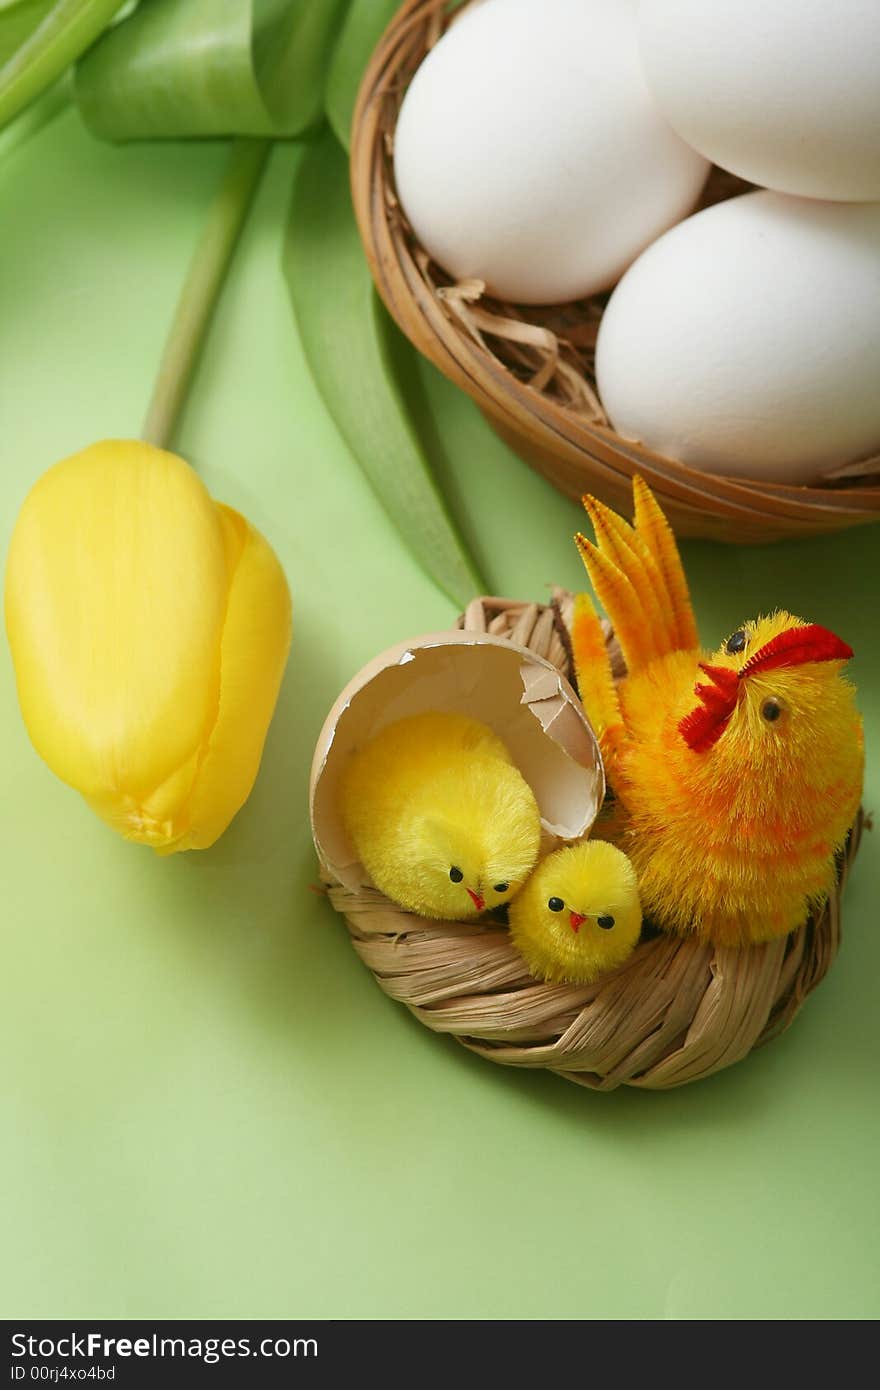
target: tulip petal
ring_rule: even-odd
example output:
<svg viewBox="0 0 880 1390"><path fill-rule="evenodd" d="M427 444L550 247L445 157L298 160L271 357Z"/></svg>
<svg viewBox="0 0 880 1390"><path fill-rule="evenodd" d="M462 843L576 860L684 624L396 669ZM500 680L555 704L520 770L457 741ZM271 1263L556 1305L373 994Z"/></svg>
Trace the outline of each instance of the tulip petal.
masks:
<svg viewBox="0 0 880 1390"><path fill-rule="evenodd" d="M221 835L249 795L257 775L267 732L277 700L291 638L291 599L284 572L271 546L240 514L220 503L216 506L224 528L231 571L227 609L221 648L221 680L219 710L200 763L187 814L188 828L179 842L168 846L168 851L208 847Z"/></svg>
<svg viewBox="0 0 880 1390"><path fill-rule="evenodd" d="M227 597L227 566L224 530L216 507L197 475L178 457L137 441L105 441L63 461L43 475L26 499L12 536L6 573L6 619L23 715L34 746L58 776L82 792L96 810L130 838L162 843L174 830L178 802L187 803L207 730L214 726L220 699L220 651Z"/></svg>

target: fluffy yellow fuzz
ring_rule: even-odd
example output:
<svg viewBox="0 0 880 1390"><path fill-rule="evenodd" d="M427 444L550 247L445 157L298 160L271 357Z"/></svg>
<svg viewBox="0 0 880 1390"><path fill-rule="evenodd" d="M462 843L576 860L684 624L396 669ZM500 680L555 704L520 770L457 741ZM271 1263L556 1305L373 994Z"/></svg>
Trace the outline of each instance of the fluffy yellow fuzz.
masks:
<svg viewBox="0 0 880 1390"><path fill-rule="evenodd" d="M457 713L429 712L404 719L385 728L354 754L342 779L342 809L347 830L360 859L376 887L400 906L426 917L454 920L468 919L508 901L527 878L537 859L541 837L540 818L534 794L514 764L504 743L487 726Z"/></svg>
<svg viewBox="0 0 880 1390"><path fill-rule="evenodd" d="M511 905L509 915L512 940L525 959L531 974L547 982L588 983L626 960L639 940L642 919L636 872L626 855L609 843L595 840L560 849L543 860Z"/></svg>

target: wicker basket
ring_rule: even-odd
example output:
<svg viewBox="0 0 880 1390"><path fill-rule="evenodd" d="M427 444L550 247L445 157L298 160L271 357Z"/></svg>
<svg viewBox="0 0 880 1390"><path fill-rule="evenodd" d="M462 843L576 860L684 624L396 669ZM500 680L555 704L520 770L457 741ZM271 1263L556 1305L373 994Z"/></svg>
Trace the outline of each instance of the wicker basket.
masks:
<svg viewBox="0 0 880 1390"><path fill-rule="evenodd" d="M731 1065L788 1027L808 994L823 979L838 951L841 927L840 899L863 827L860 814L840 862L837 890L820 915L791 936L745 949L718 947L660 934L643 941L624 965L588 986L543 984L530 977L503 924L434 922L405 913L376 890L349 891L323 870L324 883L335 909L343 915L357 953L389 996L404 1003L426 1027L455 1036L464 1046L499 1064L550 1070L592 1089L610 1090L624 1084L650 1089L674 1088ZM560 590L552 609L492 597L473 601L458 626L503 637L553 663L571 680L566 620L572 597Z"/></svg>
<svg viewBox="0 0 880 1390"><path fill-rule="evenodd" d="M794 487L704 474L622 439L608 427L593 387L593 351L604 300L600 297L549 310L517 307L480 296L477 283L452 285L415 242L395 197L391 154L398 110L409 80L450 17L448 0L406 0L379 44L362 83L352 131L352 185L355 210L372 272L384 301L406 335L449 378L473 397L499 435L564 493L578 500L588 490L626 515L633 473L639 472L650 485L678 534L749 543L829 532L880 518L880 458L866 461L824 487ZM716 201L746 186L715 170L704 201Z"/></svg>

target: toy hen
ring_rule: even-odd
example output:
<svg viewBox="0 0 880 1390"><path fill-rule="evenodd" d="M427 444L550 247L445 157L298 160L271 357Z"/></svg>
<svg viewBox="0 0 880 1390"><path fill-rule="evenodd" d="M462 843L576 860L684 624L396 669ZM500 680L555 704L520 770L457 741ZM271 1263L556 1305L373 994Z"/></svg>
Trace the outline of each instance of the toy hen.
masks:
<svg viewBox="0 0 880 1390"><path fill-rule="evenodd" d="M452 712L426 712L390 724L355 753L343 776L341 804L346 827L361 861L378 889L399 905L422 916L455 920L469 918L508 901L531 872L540 848L541 831L539 810L532 790L516 768L503 741L482 723Z"/></svg>
<svg viewBox="0 0 880 1390"><path fill-rule="evenodd" d="M508 909L512 941L523 956L532 975L549 982L588 983L626 959L639 941L642 919L635 870L626 856L612 844L601 840L590 840L555 851L542 861Z"/></svg>
<svg viewBox="0 0 880 1390"><path fill-rule="evenodd" d="M853 651L829 630L780 611L742 625L711 656L701 651L684 573L672 532L647 485L634 479L635 518L633 527L591 497L583 500L596 532L596 545L579 535L575 537L594 589L615 629L628 672L615 688L598 617L588 596L576 599L571 640L581 697L598 736L616 804L607 835L633 859L645 916L663 929L731 946L782 936L801 926L834 886L835 858L858 811L863 775L863 737L853 687L841 673Z"/></svg>

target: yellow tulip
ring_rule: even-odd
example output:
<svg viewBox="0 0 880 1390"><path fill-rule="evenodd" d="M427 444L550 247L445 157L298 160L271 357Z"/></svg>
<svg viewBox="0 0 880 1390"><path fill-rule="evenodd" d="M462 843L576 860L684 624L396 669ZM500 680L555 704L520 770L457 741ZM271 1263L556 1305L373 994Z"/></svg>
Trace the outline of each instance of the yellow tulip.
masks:
<svg viewBox="0 0 880 1390"><path fill-rule="evenodd" d="M290 639L290 595L280 563L265 539L237 512L214 501L192 469L177 456L138 441L104 441L49 468L27 496L13 532L6 571L5 612L22 712L31 740L51 769L122 835L166 853L209 846L221 835L252 790L283 673Z"/></svg>

